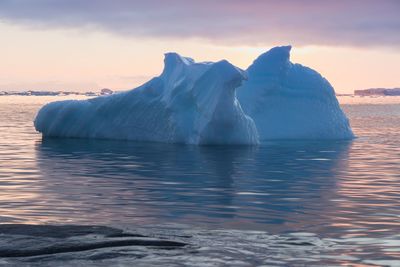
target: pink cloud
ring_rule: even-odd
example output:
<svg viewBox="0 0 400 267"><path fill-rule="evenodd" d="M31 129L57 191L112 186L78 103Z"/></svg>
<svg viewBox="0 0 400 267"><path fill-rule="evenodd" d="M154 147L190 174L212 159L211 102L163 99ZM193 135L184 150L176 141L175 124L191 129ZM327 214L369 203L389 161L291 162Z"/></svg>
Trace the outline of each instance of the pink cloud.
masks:
<svg viewBox="0 0 400 267"><path fill-rule="evenodd" d="M60 27L89 27L114 33L125 36L142 36L160 38L188 38L193 37L202 38L216 42L244 44L251 45L275 43L289 43L297 45L324 45L384 46L400 47L400 1L392 0L364 0L330 1L305 0L301 1L289 0L278 1L212 0L195 1L173 0L167 1L155 0L139 1L117 0L113 1L103 0L92 1L64 0L53 1L49 0L2 0L0 4L0 19L7 22L45 28Z"/></svg>

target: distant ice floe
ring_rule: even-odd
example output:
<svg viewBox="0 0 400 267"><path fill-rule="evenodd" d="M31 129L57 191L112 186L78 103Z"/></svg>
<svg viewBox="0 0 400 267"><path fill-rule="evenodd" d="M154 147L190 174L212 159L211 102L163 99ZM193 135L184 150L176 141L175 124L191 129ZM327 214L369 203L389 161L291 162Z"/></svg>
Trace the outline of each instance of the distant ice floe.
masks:
<svg viewBox="0 0 400 267"><path fill-rule="evenodd" d="M162 74L139 87L129 91L80 101L74 100L54 102L42 107L35 120L35 128L45 136L116 139L173 143L198 144L256 144L267 139L350 139L354 137L347 118L341 109L329 82L314 70L289 61L291 46L285 46L274 48L257 58L245 72L226 61L197 63L191 58L182 57L175 53L166 53L164 61L165 65Z"/></svg>

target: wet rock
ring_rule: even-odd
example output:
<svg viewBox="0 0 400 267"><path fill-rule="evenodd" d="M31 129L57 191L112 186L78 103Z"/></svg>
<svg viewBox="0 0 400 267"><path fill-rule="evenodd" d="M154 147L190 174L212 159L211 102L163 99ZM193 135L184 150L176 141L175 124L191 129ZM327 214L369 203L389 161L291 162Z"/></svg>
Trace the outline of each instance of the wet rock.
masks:
<svg viewBox="0 0 400 267"><path fill-rule="evenodd" d="M181 242L147 237L139 234L128 232L114 228L102 226L62 225L37 225L15 224L5 224L0 226L0 258L29 257L58 254L63 253L71 253L101 249L121 247L149 247L163 249L170 249L181 248L188 244Z"/></svg>

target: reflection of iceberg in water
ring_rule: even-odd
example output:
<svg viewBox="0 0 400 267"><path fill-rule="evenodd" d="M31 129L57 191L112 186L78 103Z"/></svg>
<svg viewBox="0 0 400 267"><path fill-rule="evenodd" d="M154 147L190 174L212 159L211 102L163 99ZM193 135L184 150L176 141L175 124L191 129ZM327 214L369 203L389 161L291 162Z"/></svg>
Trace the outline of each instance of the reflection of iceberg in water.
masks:
<svg viewBox="0 0 400 267"><path fill-rule="evenodd" d="M104 223L170 223L227 225L240 228L267 228L271 231L273 224L279 231L279 225L294 223L293 227L315 220L324 212L327 198L333 193L338 172L343 169L349 143L343 142L275 142L255 147L229 147L221 146L205 147L135 143L131 142L69 139L46 139L37 146L37 163L43 175L43 192L48 200L48 205L52 205L49 216L58 217L57 213L68 213L72 221L93 221L100 220Z"/></svg>

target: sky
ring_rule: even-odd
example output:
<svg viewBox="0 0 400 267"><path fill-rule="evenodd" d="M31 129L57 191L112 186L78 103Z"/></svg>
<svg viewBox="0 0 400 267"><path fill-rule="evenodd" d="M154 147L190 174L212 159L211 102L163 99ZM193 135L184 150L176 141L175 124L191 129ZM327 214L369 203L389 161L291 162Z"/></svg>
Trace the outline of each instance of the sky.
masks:
<svg viewBox="0 0 400 267"><path fill-rule="evenodd" d="M315 69L331 82L337 93L350 93L357 89L376 87L400 87L400 0L337 0L333 1L299 0L270 1L266 0L204 0L200 1L178 0L148 0L144 1L126 0L0 0L0 90L41 90L96 91L102 88L121 90L133 88L162 72L164 53L173 51L193 58L197 61L215 61L226 59L245 70L258 55L277 45L292 45L291 60Z"/></svg>

